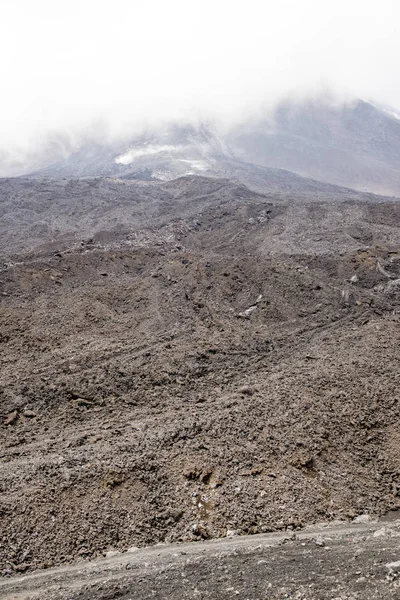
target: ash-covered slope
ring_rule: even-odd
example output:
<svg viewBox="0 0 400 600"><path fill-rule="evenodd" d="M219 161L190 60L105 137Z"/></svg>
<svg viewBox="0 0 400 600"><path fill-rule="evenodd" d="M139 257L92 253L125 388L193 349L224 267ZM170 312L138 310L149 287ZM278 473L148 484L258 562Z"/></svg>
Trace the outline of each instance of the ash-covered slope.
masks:
<svg viewBox="0 0 400 600"><path fill-rule="evenodd" d="M118 239L128 241L131 233L146 228L165 226L181 219L195 218L202 210L227 201L233 205L248 198L265 197L243 185L224 179L209 178L201 176L188 176L166 182L106 178L62 179L12 178L0 179L0 256L35 249L66 248L75 243L92 238L96 240ZM296 182L299 178L288 173L283 181L277 180L266 197L268 201L308 198L324 201L359 199L368 200L368 196L342 188L315 183L304 179L304 187L299 189ZM262 190L264 179L260 176L254 187ZM281 189L281 193L276 193L276 188Z"/></svg>
<svg viewBox="0 0 400 600"><path fill-rule="evenodd" d="M114 180L105 178L66 180L16 178L0 179L0 256L35 249L66 248L82 240L128 240L131 233L144 229L165 227L184 219L196 218L204 209L228 201L234 206L237 202L262 196L243 186L228 181L198 177L187 177L167 182L145 182L132 180Z"/></svg>
<svg viewBox="0 0 400 600"><path fill-rule="evenodd" d="M322 101L312 100L305 102L288 101L278 106L272 118L243 125L232 131L227 141L234 150L236 156L246 161L265 166L286 169L302 175L335 184L386 195L400 196L400 118L393 112L387 111L365 101L358 101L351 104L335 105Z"/></svg>

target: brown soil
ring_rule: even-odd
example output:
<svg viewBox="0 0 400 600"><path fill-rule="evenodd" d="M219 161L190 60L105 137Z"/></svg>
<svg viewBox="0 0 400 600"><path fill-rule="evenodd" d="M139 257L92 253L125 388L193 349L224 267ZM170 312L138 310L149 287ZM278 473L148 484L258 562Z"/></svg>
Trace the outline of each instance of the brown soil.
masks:
<svg viewBox="0 0 400 600"><path fill-rule="evenodd" d="M229 530L244 534L278 530L330 519L350 519L361 513L381 514L400 507L399 408L399 309L400 247L399 212L395 204L336 203L272 202L260 196L238 197L198 210L198 215L131 232L123 242L110 236L61 251L6 259L0 277L1 540L0 554L2 575L97 557L111 550L168 541L184 541L225 536Z"/></svg>

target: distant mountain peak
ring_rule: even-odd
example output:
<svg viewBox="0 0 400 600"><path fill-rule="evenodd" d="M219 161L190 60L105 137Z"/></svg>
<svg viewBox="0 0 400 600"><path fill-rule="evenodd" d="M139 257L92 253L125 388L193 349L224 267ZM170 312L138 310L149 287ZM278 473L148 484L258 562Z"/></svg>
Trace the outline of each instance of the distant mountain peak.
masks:
<svg viewBox="0 0 400 600"><path fill-rule="evenodd" d="M256 120L252 118L221 132L210 123L182 123L174 122L150 129L125 141L98 141L87 140L77 148L62 139L53 138L50 150L45 148L41 166L39 156L32 161L34 176L55 178L66 177L111 177L142 180L167 180L186 175L206 175L210 177L232 177L257 190L276 189L277 182L285 180L282 171L278 177L277 168L310 179L322 182L387 195L400 196L400 118L394 109L384 108L362 99L340 104L322 96L301 101L290 98L280 103L274 111ZM15 162L11 175L19 169Z"/></svg>

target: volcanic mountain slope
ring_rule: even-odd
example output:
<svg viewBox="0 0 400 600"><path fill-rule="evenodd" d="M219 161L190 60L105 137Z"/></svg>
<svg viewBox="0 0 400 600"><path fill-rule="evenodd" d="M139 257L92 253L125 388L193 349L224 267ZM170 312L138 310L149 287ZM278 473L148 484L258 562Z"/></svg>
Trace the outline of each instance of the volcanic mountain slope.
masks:
<svg viewBox="0 0 400 600"><path fill-rule="evenodd" d="M162 185L156 198L153 183L142 197L141 219L131 219L127 209L128 239L114 233L111 219L107 235L79 244L42 246L39 252L12 257L5 251L0 277L1 534L0 555L3 575L98 556L109 550L166 541L190 540L227 535L228 530L241 534L280 529L323 520L348 519L365 512L381 514L399 507L399 357L400 204L352 199L326 202L266 197L225 182L186 178ZM51 198L38 194L36 212L45 211ZM108 206L99 201L98 218L106 218ZM53 207L66 217L67 209L58 202ZM165 203L164 185L173 190Z"/></svg>
<svg viewBox="0 0 400 600"><path fill-rule="evenodd" d="M153 128L120 142L87 137L83 142L74 144L65 137L52 137L35 156L35 162L21 167L20 174L35 171L34 176L55 178L70 177L113 177L143 180L168 180L187 175L201 175L211 177L233 179L261 192L302 191L306 193L329 193L323 182L389 196L400 196L400 120L396 113L360 100L342 104L314 98L306 101L290 100L280 103L275 110L264 115L223 129L209 123L197 124L181 124L175 122ZM0 173L7 171L6 159L0 157ZM10 167L10 175L18 172ZM42 167L38 168L42 154Z"/></svg>
<svg viewBox="0 0 400 600"><path fill-rule="evenodd" d="M289 171L252 164L236 158L233 152L212 127L204 125L198 126L183 126L176 124L171 124L156 131L152 131L130 141L111 144L88 142L65 158L34 173L35 177L55 179L66 177L83 178L110 177L125 180L150 181L169 181L181 176L202 176L229 179L243 184L258 192L286 193L291 192L309 194L337 194L343 191L332 185L299 176Z"/></svg>
<svg viewBox="0 0 400 600"><path fill-rule="evenodd" d="M243 125L232 131L226 142L234 149L236 157L254 164L286 169L307 177L364 191L387 195L400 196L400 119L398 115L361 100L350 104L336 105L314 99L302 102L287 101L279 105L275 111L272 118Z"/></svg>

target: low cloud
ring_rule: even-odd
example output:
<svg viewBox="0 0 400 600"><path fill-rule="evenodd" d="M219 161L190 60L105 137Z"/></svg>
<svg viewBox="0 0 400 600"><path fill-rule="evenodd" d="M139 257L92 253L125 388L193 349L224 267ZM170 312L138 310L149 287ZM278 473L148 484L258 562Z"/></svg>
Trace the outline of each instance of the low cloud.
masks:
<svg viewBox="0 0 400 600"><path fill-rule="evenodd" d="M62 5L52 1L6 0L2 8L0 39L2 93L0 97L0 159L3 152L3 164L15 165L34 160L35 154L52 144L61 153L80 146L83 140L122 139L167 121L198 122L211 119L221 127L229 127L232 123L266 114L280 100L289 95L297 97L325 93L342 102L357 97L372 99L398 110L400 106L400 74L398 69L400 4L391 0L342 0L329 4L312 0L250 0L246 4L224 1L189 4L180 0L139 2L120 0L113 2L87 0L83 3L74 0Z"/></svg>

